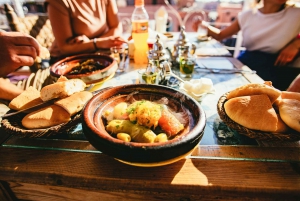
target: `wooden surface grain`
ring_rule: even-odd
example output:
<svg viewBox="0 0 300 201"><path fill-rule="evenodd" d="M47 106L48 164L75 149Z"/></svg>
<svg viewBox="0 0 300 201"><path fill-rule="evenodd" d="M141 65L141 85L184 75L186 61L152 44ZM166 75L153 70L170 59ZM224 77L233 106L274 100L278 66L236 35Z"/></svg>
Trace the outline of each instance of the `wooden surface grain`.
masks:
<svg viewBox="0 0 300 201"><path fill-rule="evenodd" d="M22 149L0 148L0 180L18 183L25 183L39 185L46 185L70 188L78 188L91 191L101 191L124 192L125 195L127 191L140 192L145 196L150 193L163 193L198 198L202 196L221 196L236 195L250 197L255 194L255 197L275 198L286 197L292 199L300 198L300 179L299 175L300 169L300 162L276 162L254 161L206 159L184 159L172 164L160 167L146 168L136 167L123 164L103 154L76 153L72 152L52 151L49 150L39 151L28 149ZM16 193L18 188L11 186L13 191Z"/></svg>

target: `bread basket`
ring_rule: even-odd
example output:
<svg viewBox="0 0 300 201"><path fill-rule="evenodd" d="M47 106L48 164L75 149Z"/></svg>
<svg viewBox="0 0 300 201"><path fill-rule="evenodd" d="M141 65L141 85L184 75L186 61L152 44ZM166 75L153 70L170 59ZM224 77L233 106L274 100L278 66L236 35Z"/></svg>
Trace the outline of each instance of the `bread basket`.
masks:
<svg viewBox="0 0 300 201"><path fill-rule="evenodd" d="M27 129L21 125L23 124L21 123L22 119L26 114L22 113L1 120L1 127L7 134L14 135L19 137L28 138L48 137L51 136L58 135L64 132L67 132L72 129L76 127L79 122L80 124L81 117L81 113L79 112L73 116L69 122L43 129Z"/></svg>
<svg viewBox="0 0 300 201"><path fill-rule="evenodd" d="M227 92L220 97L217 104L217 110L219 115L221 119L226 125L232 129L236 130L239 134L242 134L250 138L257 139L255 140L270 141L296 141L300 140L300 133L299 133L295 131L291 130L290 133L276 133L266 132L255 130L249 129L235 122L228 117L226 113L224 108L224 104L227 100L227 96L230 92Z"/></svg>

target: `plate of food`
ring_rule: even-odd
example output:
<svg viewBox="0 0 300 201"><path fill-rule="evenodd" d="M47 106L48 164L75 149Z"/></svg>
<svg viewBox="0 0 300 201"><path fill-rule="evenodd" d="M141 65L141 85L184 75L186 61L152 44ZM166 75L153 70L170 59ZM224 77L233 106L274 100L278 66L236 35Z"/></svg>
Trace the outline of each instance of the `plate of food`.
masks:
<svg viewBox="0 0 300 201"><path fill-rule="evenodd" d="M62 76L61 76L56 83L51 84L44 87L39 91L33 87L29 87L23 92L9 103L10 110L2 117L1 126L6 132L12 135L17 135L20 137L27 137L31 138L38 137L46 137L51 135L55 135L73 128L80 122L81 113L80 112L85 104L93 95L90 91L85 91L86 84L80 79L68 79Z"/></svg>
<svg viewBox="0 0 300 201"><path fill-rule="evenodd" d="M300 140L300 93L281 91L275 88L268 82L261 84L252 83L244 85L226 93L220 97L217 107L218 113L221 119L231 128L239 132L239 133L258 140L273 141L296 141Z"/></svg>
<svg viewBox="0 0 300 201"><path fill-rule="evenodd" d="M169 164L178 161L191 153L194 148L198 145L203 136L206 120L205 113L198 102L175 89L159 85L143 84L129 84L131 85L118 86L105 90L100 94L94 96L86 105L82 113L83 117L82 126L85 136L94 147L103 153L108 155L124 163L131 165L147 167L159 166Z"/></svg>
<svg viewBox="0 0 300 201"><path fill-rule="evenodd" d="M103 54L80 54L82 55L77 55L65 58L57 62L50 67L50 74L55 81L62 75L69 79L80 79L87 84L92 84L102 82L107 79L114 75L118 67L117 62L111 57L107 55Z"/></svg>

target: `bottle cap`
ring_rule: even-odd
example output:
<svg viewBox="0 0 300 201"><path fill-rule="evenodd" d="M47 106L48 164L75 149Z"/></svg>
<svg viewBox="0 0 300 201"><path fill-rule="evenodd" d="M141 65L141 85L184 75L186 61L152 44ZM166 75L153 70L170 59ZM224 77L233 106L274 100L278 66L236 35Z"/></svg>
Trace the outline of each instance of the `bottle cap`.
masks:
<svg viewBox="0 0 300 201"><path fill-rule="evenodd" d="M135 0L135 6L144 6L144 0Z"/></svg>

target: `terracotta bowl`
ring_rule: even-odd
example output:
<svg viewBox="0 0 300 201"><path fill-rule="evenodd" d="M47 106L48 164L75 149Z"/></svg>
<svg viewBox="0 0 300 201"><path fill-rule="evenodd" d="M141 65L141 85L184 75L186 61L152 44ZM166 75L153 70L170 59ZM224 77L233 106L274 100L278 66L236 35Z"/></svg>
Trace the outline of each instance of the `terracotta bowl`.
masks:
<svg viewBox="0 0 300 201"><path fill-rule="evenodd" d="M158 164L168 161L175 162L173 159L179 159L192 151L199 143L202 138L206 122L205 114L199 103L190 97L181 93L175 89L159 85L137 84L133 84L131 85L126 85L109 88L94 96L87 104L83 110L82 115L82 121L83 131L86 137L95 148L106 154L126 163L137 164L151 163ZM113 107L120 102L125 101L126 97L133 92L138 92L134 94L134 100L149 100L154 101L165 97L169 99L168 106L177 111L175 112L186 112L188 115L188 122L185 127L185 129L174 138L166 142L156 143L149 143L127 142L122 141L110 135L105 129L105 121L102 117L103 112Z"/></svg>
<svg viewBox="0 0 300 201"><path fill-rule="evenodd" d="M80 55L79 55L68 57L57 62L53 64L50 68L50 75L55 79L53 80L57 79L62 75L63 75L69 79L79 78L79 79L83 80L86 84L90 84L100 82L104 80L110 76L114 74L118 67L117 62L111 57L107 55L101 54L82 54ZM79 74L73 75L67 74L79 63L87 60L89 59L94 59L94 61L102 63L105 66L102 69L83 74Z"/></svg>

